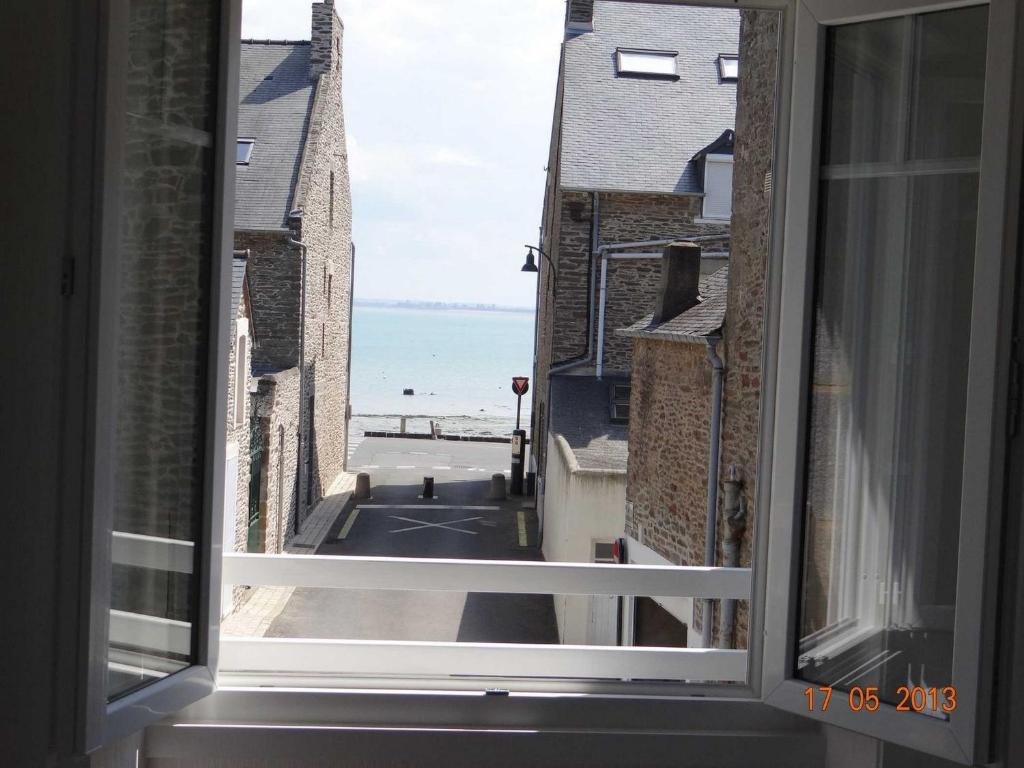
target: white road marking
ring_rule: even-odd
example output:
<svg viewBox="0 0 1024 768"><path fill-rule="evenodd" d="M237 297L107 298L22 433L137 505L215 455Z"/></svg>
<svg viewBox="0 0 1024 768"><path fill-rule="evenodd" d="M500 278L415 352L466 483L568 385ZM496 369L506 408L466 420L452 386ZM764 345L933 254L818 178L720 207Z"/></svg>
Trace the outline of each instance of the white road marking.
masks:
<svg viewBox="0 0 1024 768"><path fill-rule="evenodd" d="M404 517L391 515L392 519L394 519L417 524L413 526L389 531L391 533L397 533L428 528L441 528L470 535L477 535L477 532L453 527L455 524L480 520L480 517L476 517L464 518L459 520L444 522L427 522Z"/></svg>
<svg viewBox="0 0 1024 768"><path fill-rule="evenodd" d="M527 547L527 536L524 512L521 510L517 512L518 541L520 547Z"/></svg>
<svg viewBox="0 0 1024 768"><path fill-rule="evenodd" d="M458 510L481 511L494 511L501 510L499 506L452 505L433 504L359 504L358 509L391 509L395 510L402 509L437 509Z"/></svg>
<svg viewBox="0 0 1024 768"><path fill-rule="evenodd" d="M350 513L338 535L335 540L345 540L355 522L360 510L357 507Z"/></svg>
<svg viewBox="0 0 1024 768"><path fill-rule="evenodd" d="M451 466L435 466L431 468L434 470L451 470Z"/></svg>
<svg viewBox="0 0 1024 768"><path fill-rule="evenodd" d="M397 469L416 469L415 465L399 465L394 468Z"/></svg>

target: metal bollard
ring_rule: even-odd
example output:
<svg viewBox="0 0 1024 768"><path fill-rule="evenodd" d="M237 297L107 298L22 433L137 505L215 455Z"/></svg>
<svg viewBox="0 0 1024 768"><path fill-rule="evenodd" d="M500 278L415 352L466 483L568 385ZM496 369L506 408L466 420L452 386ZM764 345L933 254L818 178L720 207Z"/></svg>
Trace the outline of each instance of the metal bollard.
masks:
<svg viewBox="0 0 1024 768"><path fill-rule="evenodd" d="M423 481L423 489L422 498L427 499L434 498L434 477L424 476Z"/></svg>
<svg viewBox="0 0 1024 768"><path fill-rule="evenodd" d="M365 471L357 474L355 489L354 494L354 498L359 499L367 499L371 498L370 476Z"/></svg>
<svg viewBox="0 0 1024 768"><path fill-rule="evenodd" d="M506 488L505 475L502 473L494 473L491 478L490 489L488 496L488 500L502 500L506 499Z"/></svg>

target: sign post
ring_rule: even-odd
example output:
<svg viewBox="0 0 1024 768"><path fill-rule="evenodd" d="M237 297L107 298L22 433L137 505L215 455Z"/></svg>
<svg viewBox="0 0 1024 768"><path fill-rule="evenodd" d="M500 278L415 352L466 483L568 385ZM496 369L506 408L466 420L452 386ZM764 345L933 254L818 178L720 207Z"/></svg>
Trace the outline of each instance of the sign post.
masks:
<svg viewBox="0 0 1024 768"><path fill-rule="evenodd" d="M529 377L513 377L512 384L512 390L517 396L517 407L516 424L512 440L512 456L510 486L510 494L515 495L523 495L523 485L525 457L526 432L520 428L521 399L529 390Z"/></svg>

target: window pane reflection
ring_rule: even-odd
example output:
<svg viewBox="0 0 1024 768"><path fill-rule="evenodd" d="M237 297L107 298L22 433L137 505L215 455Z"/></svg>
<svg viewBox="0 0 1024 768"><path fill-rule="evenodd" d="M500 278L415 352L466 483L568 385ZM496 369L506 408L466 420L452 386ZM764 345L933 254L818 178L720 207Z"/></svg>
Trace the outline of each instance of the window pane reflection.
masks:
<svg viewBox="0 0 1024 768"><path fill-rule="evenodd" d="M212 259L212 179L217 4L140 0L131 2L126 83L118 285L116 469L108 695L113 698L194 663L197 582L193 554L204 493L204 458L210 268Z"/></svg>
<svg viewBox="0 0 1024 768"><path fill-rule="evenodd" d="M983 7L835 28L829 32L824 156L834 161L822 166L807 464L798 677L839 688L878 686L881 700L895 705L903 699L899 687L947 687L951 679L972 288L978 196L978 163L984 74L986 11ZM894 125L890 148L883 151L872 144ZM879 94L906 94L897 103Z"/></svg>

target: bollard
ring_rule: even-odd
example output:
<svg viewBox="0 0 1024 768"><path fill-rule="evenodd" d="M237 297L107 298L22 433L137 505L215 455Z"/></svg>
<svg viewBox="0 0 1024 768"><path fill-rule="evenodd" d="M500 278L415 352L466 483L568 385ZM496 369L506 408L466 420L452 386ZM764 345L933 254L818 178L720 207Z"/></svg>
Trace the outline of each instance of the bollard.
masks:
<svg viewBox="0 0 1024 768"><path fill-rule="evenodd" d="M502 473L494 473L491 478L490 489L488 496L488 500L502 500L506 499L506 492L505 475Z"/></svg>
<svg viewBox="0 0 1024 768"><path fill-rule="evenodd" d="M404 434L405 432L406 434L406 417L402 416L404 417L400 417L400 433Z"/></svg>
<svg viewBox="0 0 1024 768"><path fill-rule="evenodd" d="M367 499L371 498L370 476L365 471L357 474L354 498L359 499Z"/></svg>
<svg viewBox="0 0 1024 768"><path fill-rule="evenodd" d="M427 499L434 498L434 477L424 476L423 481L423 489L422 498Z"/></svg>

